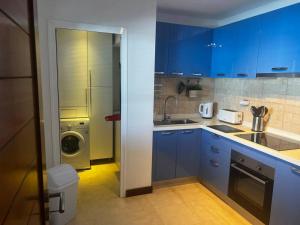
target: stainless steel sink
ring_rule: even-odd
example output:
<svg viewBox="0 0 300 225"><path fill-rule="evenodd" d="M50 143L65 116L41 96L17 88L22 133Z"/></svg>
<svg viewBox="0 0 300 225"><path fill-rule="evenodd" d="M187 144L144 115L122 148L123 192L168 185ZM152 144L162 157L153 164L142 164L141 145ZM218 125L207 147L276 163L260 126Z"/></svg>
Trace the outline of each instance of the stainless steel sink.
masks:
<svg viewBox="0 0 300 225"><path fill-rule="evenodd" d="M180 120L168 120L158 121L154 121L154 125L174 125L187 124L191 124L196 123L198 122L188 119L182 119Z"/></svg>

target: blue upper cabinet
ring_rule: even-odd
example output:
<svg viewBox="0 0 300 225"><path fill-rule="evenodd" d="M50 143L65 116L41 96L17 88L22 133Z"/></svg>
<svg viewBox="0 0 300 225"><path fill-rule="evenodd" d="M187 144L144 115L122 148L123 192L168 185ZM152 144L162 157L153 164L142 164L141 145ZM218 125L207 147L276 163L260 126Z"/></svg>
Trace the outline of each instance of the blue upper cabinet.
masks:
<svg viewBox="0 0 300 225"><path fill-rule="evenodd" d="M176 75L180 76L184 75L184 65L185 61L184 56L186 50L184 44L184 39L187 35L183 32L187 29L182 25L175 24L171 24L170 27L169 51L169 55L168 59L166 63L168 64L168 68L170 75Z"/></svg>
<svg viewBox="0 0 300 225"><path fill-rule="evenodd" d="M234 32L234 26L230 25L229 25L218 28L217 28L213 31L212 62L211 77L216 78L231 77L232 66L233 60L233 50L236 42L235 40L236 36Z"/></svg>
<svg viewBox="0 0 300 225"><path fill-rule="evenodd" d="M258 17L248 19L219 28L214 29L214 41L212 61L212 77L219 78L236 78L256 78L257 63L259 44L260 26Z"/></svg>
<svg viewBox="0 0 300 225"><path fill-rule="evenodd" d="M157 22L156 47L156 51L155 70L156 74L164 75L162 74L177 76L209 76L211 64L211 48L208 47L212 39L212 29L206 28L167 23Z"/></svg>
<svg viewBox="0 0 300 225"><path fill-rule="evenodd" d="M265 14L261 16L261 42L258 61L258 73L285 73L300 72L300 8L300 4L297 4L284 8Z"/></svg>
<svg viewBox="0 0 300 225"><path fill-rule="evenodd" d="M193 30L192 34L190 38L191 46L190 44L189 52L186 56L186 60L188 60L187 64L186 65L190 68L191 68L190 72L192 75L199 76L206 76L204 77L210 76L211 66L211 64L212 50L210 46L212 41L212 34L213 34L211 29L198 27L194 27Z"/></svg>
<svg viewBox="0 0 300 225"><path fill-rule="evenodd" d="M163 75L168 74L168 63L167 65L168 59L169 43L170 33L170 29L171 25L172 24L160 22L156 24L156 44L155 51L156 49L155 56L155 73L159 75Z"/></svg>
<svg viewBox="0 0 300 225"><path fill-rule="evenodd" d="M211 59L211 49L208 45L211 43L212 33L211 29L198 27L173 24L171 28L171 35L169 49L169 58L168 65L171 75L196 76L209 76L210 71Z"/></svg>
<svg viewBox="0 0 300 225"><path fill-rule="evenodd" d="M254 17L249 19L238 22L232 25L233 27L235 39L234 47L232 50L232 69L231 73L233 77L242 78L256 78L257 68L257 64L259 48L260 40L260 17Z"/></svg>
<svg viewBox="0 0 300 225"><path fill-rule="evenodd" d="M294 5L276 10L271 12L214 29L157 22L156 50L156 72L160 74L189 76L209 76L215 78L256 78L257 74L270 73L300 73L300 4L294 4Z"/></svg>

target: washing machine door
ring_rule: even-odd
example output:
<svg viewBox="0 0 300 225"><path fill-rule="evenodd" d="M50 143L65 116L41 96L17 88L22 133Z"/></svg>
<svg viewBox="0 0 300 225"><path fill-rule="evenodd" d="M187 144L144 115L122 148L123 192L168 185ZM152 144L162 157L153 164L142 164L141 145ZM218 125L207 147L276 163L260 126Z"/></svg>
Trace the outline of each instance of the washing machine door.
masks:
<svg viewBox="0 0 300 225"><path fill-rule="evenodd" d="M74 156L79 155L85 143L84 137L79 133L74 131L68 131L61 134L61 153L65 156Z"/></svg>

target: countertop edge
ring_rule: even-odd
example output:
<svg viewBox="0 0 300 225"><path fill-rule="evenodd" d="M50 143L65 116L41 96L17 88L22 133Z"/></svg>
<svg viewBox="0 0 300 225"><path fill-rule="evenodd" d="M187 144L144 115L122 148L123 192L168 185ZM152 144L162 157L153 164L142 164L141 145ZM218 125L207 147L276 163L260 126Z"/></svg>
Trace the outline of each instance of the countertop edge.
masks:
<svg viewBox="0 0 300 225"><path fill-rule="evenodd" d="M238 137L231 133L225 133L208 127L208 125L197 123L198 124L179 125L173 126L175 125L167 126L154 126L153 131L159 131L176 130L197 129L203 129L211 132L216 134L243 145L247 146L255 150L271 156L286 162L294 165L300 167L300 160L287 156L283 154L279 151L274 150L249 141L243 139ZM233 126L235 125L230 125Z"/></svg>

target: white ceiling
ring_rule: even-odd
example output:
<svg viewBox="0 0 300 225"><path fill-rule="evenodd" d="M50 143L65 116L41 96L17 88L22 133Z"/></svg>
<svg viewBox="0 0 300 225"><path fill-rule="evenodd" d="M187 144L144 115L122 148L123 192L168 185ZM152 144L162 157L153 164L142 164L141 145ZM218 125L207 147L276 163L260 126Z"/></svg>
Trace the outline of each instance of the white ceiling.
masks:
<svg viewBox="0 0 300 225"><path fill-rule="evenodd" d="M165 22L176 23L199 26L212 27L216 27L221 26L264 13L290 5L295 4L300 2L300 0L158 0L158 5L157 20Z"/></svg>
<svg viewBox="0 0 300 225"><path fill-rule="evenodd" d="M199 16L203 18L212 19L218 19L218 20L233 16L237 14L241 13L246 10L250 10L264 5L271 2L275 2L278 0L158 0L158 9L160 12L184 15L185 16Z"/></svg>

